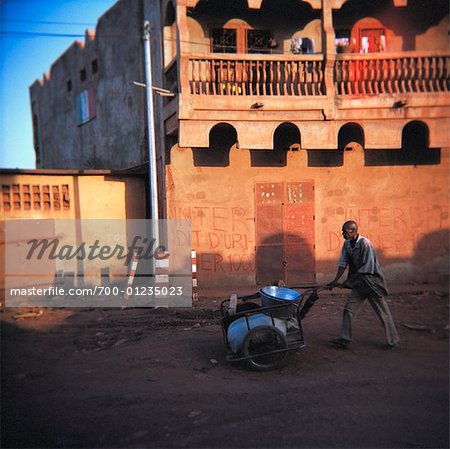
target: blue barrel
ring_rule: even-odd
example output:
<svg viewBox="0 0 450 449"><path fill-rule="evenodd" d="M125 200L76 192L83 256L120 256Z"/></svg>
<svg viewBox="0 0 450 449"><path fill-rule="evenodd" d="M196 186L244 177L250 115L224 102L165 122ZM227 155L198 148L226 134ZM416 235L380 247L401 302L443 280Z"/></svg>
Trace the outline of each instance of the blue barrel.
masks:
<svg viewBox="0 0 450 449"><path fill-rule="evenodd" d="M247 317L241 317L232 322L228 328L227 335L229 345L232 351L236 353L241 351L244 340L250 329L260 326L272 326L274 325L286 336L286 322L280 319L274 318L273 323L271 317L263 313L259 314L254 314ZM247 318L248 320L248 326L247 323Z"/></svg>

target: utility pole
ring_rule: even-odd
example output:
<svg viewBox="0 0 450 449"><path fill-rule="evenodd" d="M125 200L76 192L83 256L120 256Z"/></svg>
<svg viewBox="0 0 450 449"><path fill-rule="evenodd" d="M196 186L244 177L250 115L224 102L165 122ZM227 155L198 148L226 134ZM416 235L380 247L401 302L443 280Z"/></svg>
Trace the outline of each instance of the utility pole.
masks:
<svg viewBox="0 0 450 449"><path fill-rule="evenodd" d="M147 105L147 122L148 144L148 162L149 190L150 196L149 212L152 222L152 236L156 242L155 248L159 245L159 229L157 221L159 217L158 196L157 169L155 137L154 108L153 94L151 50L150 21L144 21L144 36L145 76L146 99Z"/></svg>

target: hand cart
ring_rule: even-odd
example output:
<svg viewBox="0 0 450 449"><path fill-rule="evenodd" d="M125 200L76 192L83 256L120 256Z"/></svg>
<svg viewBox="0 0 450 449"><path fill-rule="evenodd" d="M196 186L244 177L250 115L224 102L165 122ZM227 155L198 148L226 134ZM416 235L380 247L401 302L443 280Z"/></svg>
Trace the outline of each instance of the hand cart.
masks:
<svg viewBox="0 0 450 449"><path fill-rule="evenodd" d="M287 288L272 286L260 289L258 293L240 297L235 310L230 309L230 299L225 299L221 304L221 323L225 348L227 352L226 359L230 362L245 362L247 368L263 371L273 369L280 365L289 351L305 348L304 336L301 322L318 297L318 291L331 288L327 286L315 286L307 288L303 293Z"/></svg>

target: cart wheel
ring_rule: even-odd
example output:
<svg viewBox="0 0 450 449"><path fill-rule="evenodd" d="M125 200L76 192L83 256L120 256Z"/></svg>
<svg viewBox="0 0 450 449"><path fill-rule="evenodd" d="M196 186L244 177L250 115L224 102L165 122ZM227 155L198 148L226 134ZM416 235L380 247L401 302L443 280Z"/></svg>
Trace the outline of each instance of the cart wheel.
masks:
<svg viewBox="0 0 450 449"><path fill-rule="evenodd" d="M283 361L287 354L287 350L288 344L286 339L282 332L277 328L273 326L259 326L250 330L245 339L243 345L243 355L248 358L246 361L249 368L256 370L263 371L273 369ZM272 353L272 351L278 351Z"/></svg>

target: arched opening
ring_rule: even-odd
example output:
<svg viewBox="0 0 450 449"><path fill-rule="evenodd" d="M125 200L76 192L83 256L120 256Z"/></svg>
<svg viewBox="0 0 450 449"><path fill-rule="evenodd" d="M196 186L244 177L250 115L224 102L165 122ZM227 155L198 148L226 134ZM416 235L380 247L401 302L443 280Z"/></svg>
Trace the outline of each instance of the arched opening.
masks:
<svg viewBox="0 0 450 449"><path fill-rule="evenodd" d="M238 17L244 15L248 9L248 4L246 0L228 0L224 3L222 0L200 0L196 5L193 12L197 15L204 15L217 18L221 20L228 20L233 17Z"/></svg>
<svg viewBox="0 0 450 449"><path fill-rule="evenodd" d="M441 0L417 1L408 1L404 7L396 7L393 0L378 0L370 2L362 2L358 0L347 0L340 9L333 10L333 23L335 28L337 52L359 53L363 50L369 53L381 51L395 52L400 51L414 51L427 50L430 44L434 51L438 48L447 49L448 45L447 33L442 33L442 39L433 33L433 38L424 35L438 25L448 14L448 1ZM384 40L379 38L384 35Z"/></svg>
<svg viewBox="0 0 450 449"><path fill-rule="evenodd" d="M177 45L176 22L176 14L175 9L171 1L167 5L163 23L164 23L163 32L164 63L165 68L170 64L177 54Z"/></svg>
<svg viewBox="0 0 450 449"><path fill-rule="evenodd" d="M178 69L177 54L178 50L177 35L176 11L172 1L169 1L166 7L165 15L162 22L164 24L162 29L163 43L163 53L164 75L164 88L172 92L178 92ZM170 101L166 97L165 101L166 103Z"/></svg>
<svg viewBox="0 0 450 449"><path fill-rule="evenodd" d="M349 123L342 126L339 131L338 136L338 150L351 150L354 143L361 145L364 149L365 144L364 139L364 132L361 126L355 123Z"/></svg>
<svg viewBox="0 0 450 449"><path fill-rule="evenodd" d="M419 121L411 121L404 126L402 133L401 150L394 150L390 149L382 150L371 150L365 152L365 165L370 166L409 165L435 165L440 164L441 158L441 148L429 148L429 130L426 123Z"/></svg>
<svg viewBox="0 0 450 449"><path fill-rule="evenodd" d="M342 8L333 11L333 21L335 29L336 41L336 53L376 53L386 51L393 51L393 34L392 30L388 29L385 22L386 18L395 14L395 9L392 0L379 0L363 4L357 0L349 0L343 4Z"/></svg>
<svg viewBox="0 0 450 449"><path fill-rule="evenodd" d="M237 134L236 130L232 125L225 123L216 124L210 131L209 136L209 149L197 148L193 148L194 166L224 167L229 165L229 154L231 147L237 143Z"/></svg>
<svg viewBox="0 0 450 449"><path fill-rule="evenodd" d="M337 150L308 150L308 167L336 167L343 166L344 158L344 151L349 151L358 145L364 148L364 132L361 126L355 123L349 123L342 126L339 131L338 135Z"/></svg>
<svg viewBox="0 0 450 449"><path fill-rule="evenodd" d="M279 167L286 166L287 160L287 151L292 150L298 150L301 145L301 137L300 132L297 126L290 123L283 123L277 127L274 133L273 144L273 150L250 150L251 154L251 166L270 166Z"/></svg>
<svg viewBox="0 0 450 449"><path fill-rule="evenodd" d="M299 43L299 53L309 53L320 52L322 47L322 35L320 26L321 14L319 10L313 9L309 3L297 0L284 0L281 9L278 0L261 0L260 9L255 9L245 0L200 0L195 6L189 9L189 16L197 21L203 27L204 35L208 36L211 53L218 53L281 54L291 52L293 43Z"/></svg>
<svg viewBox="0 0 450 449"><path fill-rule="evenodd" d="M402 132L402 151L404 154L404 160L410 164L415 165L423 165L437 163L436 154L436 150L433 151L429 149L429 130L427 125L420 121L412 121L405 125ZM440 152L439 154L439 162L440 160Z"/></svg>
<svg viewBox="0 0 450 449"><path fill-rule="evenodd" d="M386 37L387 31L385 26L377 19L371 17L367 17L356 23L351 31L351 41L355 46L356 53L374 53L385 52L387 49L387 42Z"/></svg>

